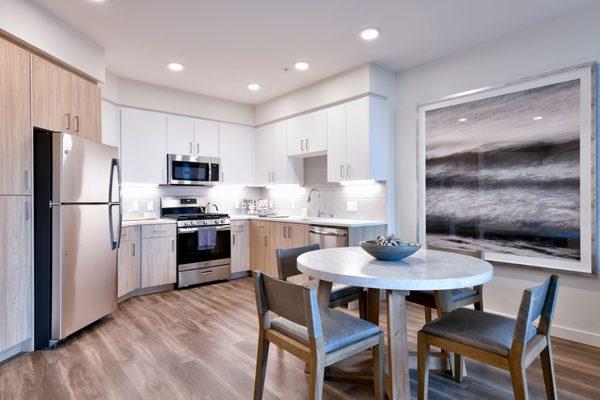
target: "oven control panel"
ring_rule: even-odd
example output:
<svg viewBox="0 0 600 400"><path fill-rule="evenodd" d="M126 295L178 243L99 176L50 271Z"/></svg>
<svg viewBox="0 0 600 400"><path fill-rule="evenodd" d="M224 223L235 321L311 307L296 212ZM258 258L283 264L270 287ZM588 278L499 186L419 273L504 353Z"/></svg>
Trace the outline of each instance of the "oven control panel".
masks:
<svg viewBox="0 0 600 400"><path fill-rule="evenodd" d="M211 219L193 220L189 220L177 221L177 227L188 227L205 226L222 225L226 225L230 224L230 218L220 218L218 219Z"/></svg>

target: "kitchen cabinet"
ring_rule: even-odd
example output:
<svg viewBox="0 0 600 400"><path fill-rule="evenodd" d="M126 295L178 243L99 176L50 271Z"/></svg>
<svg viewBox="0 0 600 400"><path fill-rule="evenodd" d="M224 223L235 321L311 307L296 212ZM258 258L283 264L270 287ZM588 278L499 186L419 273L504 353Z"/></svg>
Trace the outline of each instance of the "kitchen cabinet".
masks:
<svg viewBox="0 0 600 400"><path fill-rule="evenodd" d="M278 184L303 184L303 177L304 171L302 158L288 157L287 150L286 121L265 125L257 129L256 134L256 162L255 167L256 181L256 185L260 186Z"/></svg>
<svg viewBox="0 0 600 400"><path fill-rule="evenodd" d="M367 96L338 106L327 109L327 139L328 143L327 158L327 174L329 182L339 182L349 180L364 180L368 179L381 180L387 180L389 146L391 145L390 136L390 117L385 99Z"/></svg>
<svg viewBox="0 0 600 400"><path fill-rule="evenodd" d="M167 115L167 153L174 154L207 157L219 157L219 131L217 122L174 115Z"/></svg>
<svg viewBox="0 0 600 400"><path fill-rule="evenodd" d="M231 273L234 274L240 272L248 271L250 265L249 256L249 225L248 221L231 221Z"/></svg>
<svg viewBox="0 0 600 400"><path fill-rule="evenodd" d="M27 340L31 337L32 321L32 247L32 213L30 196L0 196L0 220L4 223L0 224L0 353Z"/></svg>
<svg viewBox="0 0 600 400"><path fill-rule="evenodd" d="M326 110L320 110L295 117L287 120L287 156L300 156L304 157L325 154L327 150L327 119Z"/></svg>
<svg viewBox="0 0 600 400"><path fill-rule="evenodd" d="M123 183L166 184L166 169L167 163L166 154L166 114L129 108L121 108L121 158L123 178Z"/></svg>
<svg viewBox="0 0 600 400"><path fill-rule="evenodd" d="M21 195L31 194L32 180L32 141L30 105L30 56L27 51L4 39L0 38L0 105L0 166L0 194Z"/></svg>
<svg viewBox="0 0 600 400"><path fill-rule="evenodd" d="M175 283L177 278L176 253L176 229L175 225L170 225L163 224L159 225L142 225L141 274L141 287L144 288Z"/></svg>
<svg viewBox="0 0 600 400"><path fill-rule="evenodd" d="M138 281L138 270L139 270L137 261L138 246L136 238L136 227L127 227L123 229L120 246L118 252L118 297L120 298L139 288Z"/></svg>
<svg viewBox="0 0 600 400"><path fill-rule="evenodd" d="M106 100L102 100L101 105L101 139L102 143L119 148L120 150L120 108L114 104Z"/></svg>
<svg viewBox="0 0 600 400"><path fill-rule="evenodd" d="M35 54L32 57L32 98L33 126L49 130L65 132L81 136L96 141L101 142L101 91L97 84L72 73L53 63Z"/></svg>
<svg viewBox="0 0 600 400"><path fill-rule="evenodd" d="M251 220L249 224L249 235L250 233L249 242L250 264L251 269L256 269L273 276L277 276L277 274L272 275L272 271L268 270L267 258L269 242L268 244L269 234L269 223L265 221Z"/></svg>
<svg viewBox="0 0 600 400"><path fill-rule="evenodd" d="M219 123L219 156L221 160L221 183L229 185L254 185L254 163L255 129L252 127L241 125L225 123Z"/></svg>

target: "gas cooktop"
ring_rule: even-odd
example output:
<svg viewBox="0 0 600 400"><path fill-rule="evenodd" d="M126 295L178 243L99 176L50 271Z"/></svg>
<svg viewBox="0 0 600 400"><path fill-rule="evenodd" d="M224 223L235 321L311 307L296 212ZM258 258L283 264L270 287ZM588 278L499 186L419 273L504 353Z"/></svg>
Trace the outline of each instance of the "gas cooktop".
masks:
<svg viewBox="0 0 600 400"><path fill-rule="evenodd" d="M199 220L216 219L220 219L229 218L229 214L219 213L190 213L188 214L163 214L162 218L168 218L178 220L178 221L183 220Z"/></svg>

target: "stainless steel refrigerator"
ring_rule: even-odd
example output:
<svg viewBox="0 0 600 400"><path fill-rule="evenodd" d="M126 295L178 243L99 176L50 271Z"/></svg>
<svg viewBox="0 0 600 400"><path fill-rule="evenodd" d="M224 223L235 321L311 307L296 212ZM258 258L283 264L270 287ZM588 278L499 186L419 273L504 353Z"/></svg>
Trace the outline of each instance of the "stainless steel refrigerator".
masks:
<svg viewBox="0 0 600 400"><path fill-rule="evenodd" d="M117 148L105 145L70 134L44 131L35 129L34 138L35 266L35 345L39 348L50 347L71 334L113 312L117 307L117 257L122 223L121 176Z"/></svg>

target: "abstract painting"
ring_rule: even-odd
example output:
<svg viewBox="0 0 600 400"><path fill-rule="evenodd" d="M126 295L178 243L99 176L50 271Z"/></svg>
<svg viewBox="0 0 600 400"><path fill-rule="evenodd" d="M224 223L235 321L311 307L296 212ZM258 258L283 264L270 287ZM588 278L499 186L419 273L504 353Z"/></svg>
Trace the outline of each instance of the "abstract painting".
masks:
<svg viewBox="0 0 600 400"><path fill-rule="evenodd" d="M594 67L590 65L532 79L528 79L494 89L487 89L419 107L421 149L423 161L421 178L424 182L424 192L421 200L424 217L422 232L427 245L449 249L484 250L487 259L508 263L587 273L595 271L594 232L595 167L594 134Z"/></svg>

